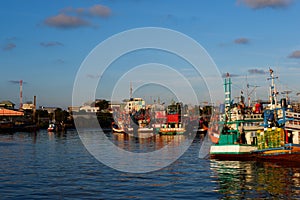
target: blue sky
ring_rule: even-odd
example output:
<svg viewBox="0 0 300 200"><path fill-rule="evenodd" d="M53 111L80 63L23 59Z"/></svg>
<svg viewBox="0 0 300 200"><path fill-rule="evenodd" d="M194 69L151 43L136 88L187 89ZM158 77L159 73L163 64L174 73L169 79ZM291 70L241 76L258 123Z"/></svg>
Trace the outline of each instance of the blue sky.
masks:
<svg viewBox="0 0 300 200"><path fill-rule="evenodd" d="M229 0L225 1L213 0L191 0L187 1L179 0L98 0L75 0L71 1L63 0L50 1L30 0L1 0L0 15L1 30L0 35L0 64L1 68L0 81L0 100L11 100L18 105L19 99L19 88L17 81L22 79L25 83L23 87L23 101L31 101L36 94L39 106L58 106L64 108L72 104L72 91L77 72L84 60L97 45L112 36L126 30L145 27L159 27L171 29L182 33L192 38L203 46L214 61L222 74L228 72L233 75L233 84L234 96L238 96L241 89L245 92L247 83L260 86L252 94L252 98L267 99L268 75L268 68L272 67L278 76L278 91L292 90L291 98L298 99L296 93L300 91L300 2L296 0ZM104 78L100 81L99 90L96 95L97 98L111 98L111 89L115 83L111 77L118 73L124 73L131 67L130 63L139 59L134 65L150 62L161 61L160 54L146 51L130 55L126 58L122 58L114 63L114 67L107 71ZM156 98L162 94L158 91L148 92L135 94L144 97ZM199 87L197 92L201 101L207 101L204 88ZM129 96L129 83L124 85L123 91L128 91L117 97L121 100ZM183 61L178 61L175 68L183 71L186 66ZM140 80L132 80L133 88L142 88ZM164 53L164 60L170 59L169 65L174 64L174 59ZM98 73L86 75L97 79ZM191 76L186 70L185 76ZM203 81L199 80L199 85L203 85ZM249 87L248 94L254 88Z"/></svg>

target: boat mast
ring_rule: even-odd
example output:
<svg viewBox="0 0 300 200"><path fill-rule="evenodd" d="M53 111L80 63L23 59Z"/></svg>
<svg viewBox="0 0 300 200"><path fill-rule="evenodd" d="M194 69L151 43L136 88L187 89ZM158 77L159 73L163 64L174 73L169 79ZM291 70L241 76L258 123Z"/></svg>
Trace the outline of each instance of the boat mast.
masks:
<svg viewBox="0 0 300 200"><path fill-rule="evenodd" d="M288 104L289 106L291 103L289 98L289 94L293 92L289 90L286 90L280 93L286 96L287 105Z"/></svg>
<svg viewBox="0 0 300 200"><path fill-rule="evenodd" d="M231 103L231 80L230 75L228 72L226 75L226 79L225 77L224 82L225 98L225 110L226 108L225 116L226 114L227 116L229 121L231 121L230 109ZM226 116L225 117L226 120Z"/></svg>
<svg viewBox="0 0 300 200"><path fill-rule="evenodd" d="M270 95L270 103L271 109L275 109L277 104L277 99L276 97L278 93L276 90L275 81L275 79L279 78L274 76L274 72L270 67L269 71L270 73L270 77L266 80L271 80Z"/></svg>
<svg viewBox="0 0 300 200"><path fill-rule="evenodd" d="M247 88L247 92L248 104L249 108L251 105L251 100L250 96L251 96L254 91L255 93L256 88L260 87L261 86L254 85L250 85L248 82L247 75L246 78L247 86L246 84ZM249 88L252 87L254 88L249 92ZM256 92L255 95L255 100L257 100L256 96Z"/></svg>

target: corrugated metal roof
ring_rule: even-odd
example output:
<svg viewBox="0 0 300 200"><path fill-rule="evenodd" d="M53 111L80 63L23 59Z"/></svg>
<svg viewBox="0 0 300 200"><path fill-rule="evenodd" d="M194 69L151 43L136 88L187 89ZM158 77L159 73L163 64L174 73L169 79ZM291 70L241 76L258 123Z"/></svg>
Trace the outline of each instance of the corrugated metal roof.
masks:
<svg viewBox="0 0 300 200"><path fill-rule="evenodd" d="M16 105L12 102L7 100L3 101L1 101L0 104L5 105Z"/></svg>
<svg viewBox="0 0 300 200"><path fill-rule="evenodd" d="M24 114L23 112L11 110L3 108L0 108L0 116L23 116Z"/></svg>

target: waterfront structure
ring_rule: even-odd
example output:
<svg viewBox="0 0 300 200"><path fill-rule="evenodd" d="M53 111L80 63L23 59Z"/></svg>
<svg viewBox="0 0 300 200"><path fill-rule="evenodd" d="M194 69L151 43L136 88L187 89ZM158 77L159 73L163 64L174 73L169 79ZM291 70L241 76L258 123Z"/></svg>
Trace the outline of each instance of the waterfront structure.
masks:
<svg viewBox="0 0 300 200"><path fill-rule="evenodd" d="M24 113L20 111L17 111L9 109L4 108L0 108L0 132L10 132L14 130L15 124L15 118L16 118L24 116Z"/></svg>
<svg viewBox="0 0 300 200"><path fill-rule="evenodd" d="M14 109L15 105L14 103L8 100L4 100L6 101L1 101L0 104L0 108Z"/></svg>
<svg viewBox="0 0 300 200"><path fill-rule="evenodd" d="M4 108L0 108L0 117L11 117L20 116L24 116L24 113L20 111L17 111L9 109Z"/></svg>

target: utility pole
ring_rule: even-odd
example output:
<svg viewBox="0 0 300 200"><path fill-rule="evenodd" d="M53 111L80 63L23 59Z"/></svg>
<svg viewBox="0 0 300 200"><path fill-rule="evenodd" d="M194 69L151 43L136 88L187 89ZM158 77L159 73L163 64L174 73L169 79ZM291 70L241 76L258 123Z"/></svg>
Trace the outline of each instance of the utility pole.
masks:
<svg viewBox="0 0 300 200"><path fill-rule="evenodd" d="M21 93L23 93L22 89L23 85L22 87L23 83L23 80L20 80L19 84L20 82L20 105L19 109L21 110L23 106L23 103L22 98L23 94Z"/></svg>

